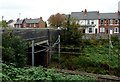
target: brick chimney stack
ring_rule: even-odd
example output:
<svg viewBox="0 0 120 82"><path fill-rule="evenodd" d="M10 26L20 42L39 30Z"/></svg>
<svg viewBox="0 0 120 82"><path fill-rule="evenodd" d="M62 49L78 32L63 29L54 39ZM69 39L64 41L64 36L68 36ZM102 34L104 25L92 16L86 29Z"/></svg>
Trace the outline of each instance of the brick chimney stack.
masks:
<svg viewBox="0 0 120 82"><path fill-rule="evenodd" d="M42 21L43 21L41 16L40 19Z"/></svg>
<svg viewBox="0 0 120 82"><path fill-rule="evenodd" d="M99 15L99 9L98 11L98 17Z"/></svg>
<svg viewBox="0 0 120 82"><path fill-rule="evenodd" d="M19 19L19 17L17 20L18 23Z"/></svg>
<svg viewBox="0 0 120 82"><path fill-rule="evenodd" d="M85 9L84 15L87 15L87 9Z"/></svg>

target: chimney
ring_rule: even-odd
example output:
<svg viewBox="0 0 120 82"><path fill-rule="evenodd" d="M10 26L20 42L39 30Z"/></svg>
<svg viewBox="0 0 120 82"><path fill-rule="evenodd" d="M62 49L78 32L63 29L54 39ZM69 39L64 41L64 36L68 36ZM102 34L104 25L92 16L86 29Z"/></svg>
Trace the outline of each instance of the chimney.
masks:
<svg viewBox="0 0 120 82"><path fill-rule="evenodd" d="M99 15L99 9L98 11L98 17Z"/></svg>
<svg viewBox="0 0 120 82"><path fill-rule="evenodd" d="M87 9L85 9L84 15L87 15Z"/></svg>
<svg viewBox="0 0 120 82"><path fill-rule="evenodd" d="M82 11L83 13L83 10Z"/></svg>
<svg viewBox="0 0 120 82"><path fill-rule="evenodd" d="M41 20L43 21L41 16L40 19Z"/></svg>
<svg viewBox="0 0 120 82"><path fill-rule="evenodd" d="M19 19L19 17L17 20L18 23Z"/></svg>
<svg viewBox="0 0 120 82"><path fill-rule="evenodd" d="M31 18L30 17L30 19L31 19Z"/></svg>

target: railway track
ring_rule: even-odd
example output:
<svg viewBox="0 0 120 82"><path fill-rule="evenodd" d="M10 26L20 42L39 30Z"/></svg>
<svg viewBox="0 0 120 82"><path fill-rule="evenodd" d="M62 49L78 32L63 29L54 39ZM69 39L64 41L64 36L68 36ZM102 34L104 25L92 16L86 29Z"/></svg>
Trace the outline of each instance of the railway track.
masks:
<svg viewBox="0 0 120 82"><path fill-rule="evenodd" d="M111 75L108 75L96 74L89 73L77 71L68 70L62 69L55 69L55 72L58 73L63 73L61 74L65 76L68 75L79 75L88 77L93 76L98 78L98 80L96 81L101 82L120 82L120 77L115 76ZM47 68L42 68L45 70L47 70Z"/></svg>

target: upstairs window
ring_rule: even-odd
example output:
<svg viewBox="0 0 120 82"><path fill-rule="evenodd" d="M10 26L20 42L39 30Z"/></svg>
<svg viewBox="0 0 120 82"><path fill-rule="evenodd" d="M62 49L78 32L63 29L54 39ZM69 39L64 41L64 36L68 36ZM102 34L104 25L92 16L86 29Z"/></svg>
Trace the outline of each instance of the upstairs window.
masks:
<svg viewBox="0 0 120 82"><path fill-rule="evenodd" d="M104 25L104 20L101 20L101 25Z"/></svg>
<svg viewBox="0 0 120 82"><path fill-rule="evenodd" d="M109 24L109 20L106 20L106 24L108 25Z"/></svg>
<svg viewBox="0 0 120 82"><path fill-rule="evenodd" d="M31 29L31 25L30 23L30 27Z"/></svg>
<svg viewBox="0 0 120 82"><path fill-rule="evenodd" d="M19 27L20 29L20 25L19 23Z"/></svg>
<svg viewBox="0 0 120 82"><path fill-rule="evenodd" d="M92 20L91 24L94 24L94 20Z"/></svg>
<svg viewBox="0 0 120 82"><path fill-rule="evenodd" d="M90 20L88 20L88 24L90 24Z"/></svg>
<svg viewBox="0 0 120 82"><path fill-rule="evenodd" d="M101 27L103 28L100 28L100 33L105 33L105 28Z"/></svg>
<svg viewBox="0 0 120 82"><path fill-rule="evenodd" d="M24 23L24 27L25 29L25 25Z"/></svg>
<svg viewBox="0 0 120 82"><path fill-rule="evenodd" d="M118 24L118 20L115 20L115 24Z"/></svg>
<svg viewBox="0 0 120 82"><path fill-rule="evenodd" d="M110 21L110 24L114 23L113 22L112 18Z"/></svg>
<svg viewBox="0 0 120 82"><path fill-rule="evenodd" d="M34 29L36 26L36 24L34 24Z"/></svg>

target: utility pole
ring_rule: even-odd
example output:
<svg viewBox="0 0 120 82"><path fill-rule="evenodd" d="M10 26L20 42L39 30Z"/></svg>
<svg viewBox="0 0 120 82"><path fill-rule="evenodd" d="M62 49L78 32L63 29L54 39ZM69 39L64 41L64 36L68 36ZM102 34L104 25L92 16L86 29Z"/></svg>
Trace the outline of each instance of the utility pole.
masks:
<svg viewBox="0 0 120 82"><path fill-rule="evenodd" d="M2 28L3 26L3 20L4 16L2 16Z"/></svg>
<svg viewBox="0 0 120 82"><path fill-rule="evenodd" d="M60 35L58 35L59 42L58 43L58 53L59 65L60 63Z"/></svg>
<svg viewBox="0 0 120 82"><path fill-rule="evenodd" d="M20 14L19 12L19 20L20 18L21 12Z"/></svg>
<svg viewBox="0 0 120 82"><path fill-rule="evenodd" d="M109 34L109 75L110 73L110 68L111 62L110 64L111 56L111 52L110 54L111 48L111 34Z"/></svg>
<svg viewBox="0 0 120 82"><path fill-rule="evenodd" d="M32 42L32 66L34 66L34 39Z"/></svg>

